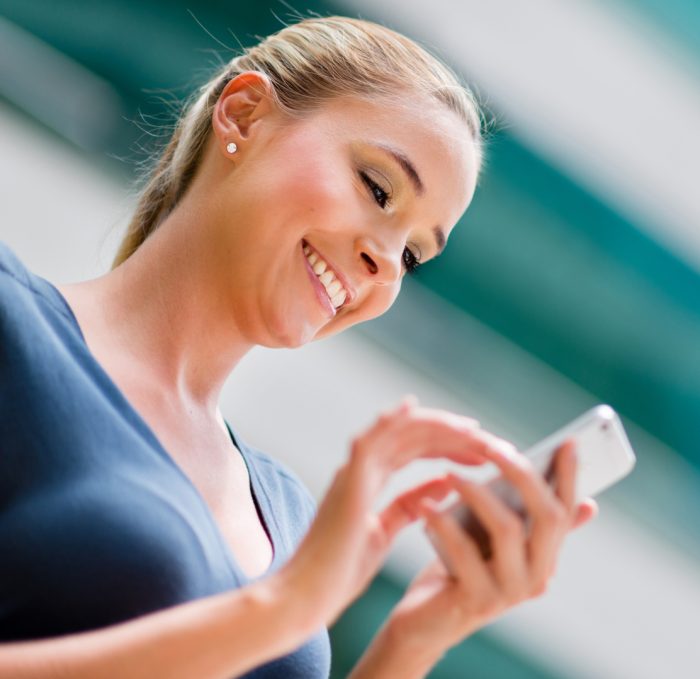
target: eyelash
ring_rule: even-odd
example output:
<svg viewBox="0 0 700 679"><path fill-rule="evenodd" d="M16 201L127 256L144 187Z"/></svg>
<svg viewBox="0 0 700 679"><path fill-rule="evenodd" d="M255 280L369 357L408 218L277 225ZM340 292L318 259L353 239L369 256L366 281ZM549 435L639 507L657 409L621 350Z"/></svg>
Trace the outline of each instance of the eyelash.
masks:
<svg viewBox="0 0 700 679"><path fill-rule="evenodd" d="M381 209L385 209L390 202L390 196L375 182L363 171L358 172L375 201ZM404 256L402 262L408 274L413 274L420 265L418 259L407 246L404 250Z"/></svg>

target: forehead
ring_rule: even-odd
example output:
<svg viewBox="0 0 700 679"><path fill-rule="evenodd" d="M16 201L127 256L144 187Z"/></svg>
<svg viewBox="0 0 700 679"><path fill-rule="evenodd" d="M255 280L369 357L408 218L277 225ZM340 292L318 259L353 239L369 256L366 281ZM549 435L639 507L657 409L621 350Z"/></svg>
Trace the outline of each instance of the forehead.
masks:
<svg viewBox="0 0 700 679"><path fill-rule="evenodd" d="M431 205L444 229L449 231L471 201L476 184L478 170L475 144L466 122L443 104L424 95L408 96L397 101L369 100L347 97L337 98L325 104L318 114L323 120L323 124L334 141L358 148L380 145L394 149L406 157L416 169L425 188L423 203Z"/></svg>

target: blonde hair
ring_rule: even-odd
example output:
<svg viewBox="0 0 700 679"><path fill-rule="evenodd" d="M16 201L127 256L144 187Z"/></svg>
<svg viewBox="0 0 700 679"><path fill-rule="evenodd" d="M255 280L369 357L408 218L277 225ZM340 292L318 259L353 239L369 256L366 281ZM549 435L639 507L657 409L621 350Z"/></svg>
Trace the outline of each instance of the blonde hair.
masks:
<svg viewBox="0 0 700 679"><path fill-rule="evenodd" d="M229 61L189 99L162 154L148 175L139 195L135 211L112 264L113 269L130 257L178 203L194 177L210 130L213 109L226 84L243 71L257 71L266 75L272 83L274 100L285 114L298 118L332 98L345 95L374 98L396 98L409 92L433 97L457 114L467 125L475 144L479 166L483 159L482 110L471 90L460 82L455 73L438 59L409 38L376 23L347 17L332 16L307 18L283 28Z"/></svg>

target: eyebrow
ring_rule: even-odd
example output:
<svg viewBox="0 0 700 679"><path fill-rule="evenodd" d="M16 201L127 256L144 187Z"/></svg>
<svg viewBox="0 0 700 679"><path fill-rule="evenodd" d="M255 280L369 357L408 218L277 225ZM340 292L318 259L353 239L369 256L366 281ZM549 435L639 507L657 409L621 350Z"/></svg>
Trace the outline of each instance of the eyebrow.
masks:
<svg viewBox="0 0 700 679"><path fill-rule="evenodd" d="M410 180L418 197L425 193L425 187L414 165L404 153L393 147L384 144L376 143L374 146L385 152L396 161L403 170ZM446 242L446 238L444 233L440 226L433 227L433 232L437 249L436 256L443 252Z"/></svg>
<svg viewBox="0 0 700 679"><path fill-rule="evenodd" d="M398 163L410 180L417 196L423 195L425 191L424 185L420 177L413 164L404 153L397 149L384 144L377 143L373 145L386 153Z"/></svg>

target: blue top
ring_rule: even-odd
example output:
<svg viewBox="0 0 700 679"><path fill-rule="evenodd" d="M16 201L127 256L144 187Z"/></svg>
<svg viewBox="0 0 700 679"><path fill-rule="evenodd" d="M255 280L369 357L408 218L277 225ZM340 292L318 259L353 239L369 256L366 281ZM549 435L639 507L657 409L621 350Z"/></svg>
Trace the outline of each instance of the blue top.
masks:
<svg viewBox="0 0 700 679"><path fill-rule="evenodd" d="M28 270L5 243L0 243L0 641L37 639L99 628L174 605L240 587L251 581L239 567L203 497L91 353L67 301L51 283ZM244 442L227 422L231 438L242 455L249 472L253 497L273 546L274 556L268 574L288 559L313 519L316 504L294 472ZM296 651L252 671L244 676L257 679L327 678L330 671L330 646L327 631L323 628Z"/></svg>

